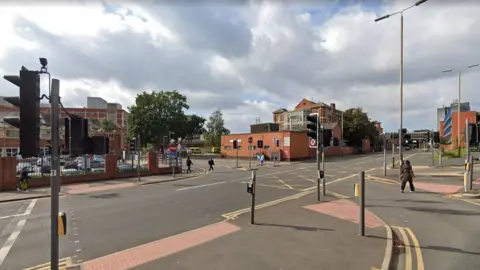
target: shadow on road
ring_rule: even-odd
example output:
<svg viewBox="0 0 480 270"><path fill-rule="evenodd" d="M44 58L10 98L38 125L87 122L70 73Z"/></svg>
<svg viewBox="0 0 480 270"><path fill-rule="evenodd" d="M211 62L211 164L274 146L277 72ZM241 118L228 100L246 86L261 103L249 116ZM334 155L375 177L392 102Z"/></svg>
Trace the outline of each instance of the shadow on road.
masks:
<svg viewBox="0 0 480 270"><path fill-rule="evenodd" d="M118 193L106 193L108 194L92 195L88 196L91 198L98 199L105 199L118 198L120 197Z"/></svg>
<svg viewBox="0 0 480 270"><path fill-rule="evenodd" d="M413 207L405 207L405 209L422 212L434 213L450 215L456 215L473 216L480 215L480 212L474 211L457 210L449 209L433 208Z"/></svg>
<svg viewBox="0 0 480 270"><path fill-rule="evenodd" d="M394 208L403 208L409 210L420 212L434 213L438 214L466 216L480 216L480 211L474 211L456 210L450 209L436 208L416 207L404 207L398 206L378 205L372 205L370 204L365 206L373 208L377 207Z"/></svg>
<svg viewBox="0 0 480 270"><path fill-rule="evenodd" d="M294 225L279 224L261 223L255 223L255 225L264 226L280 227L287 228L292 228L297 230L308 231L335 231L332 229L324 228L310 227Z"/></svg>
<svg viewBox="0 0 480 270"><path fill-rule="evenodd" d="M415 200L403 199L399 199L394 201L401 202L406 202L423 203L444 203L442 202L437 201L425 200Z"/></svg>
<svg viewBox="0 0 480 270"><path fill-rule="evenodd" d="M450 247L436 246L423 246L420 248L425 249L438 251L442 251L451 252L464 254L475 255L480 255L480 252L477 252L467 251L457 248ZM412 248L414 248L413 245Z"/></svg>

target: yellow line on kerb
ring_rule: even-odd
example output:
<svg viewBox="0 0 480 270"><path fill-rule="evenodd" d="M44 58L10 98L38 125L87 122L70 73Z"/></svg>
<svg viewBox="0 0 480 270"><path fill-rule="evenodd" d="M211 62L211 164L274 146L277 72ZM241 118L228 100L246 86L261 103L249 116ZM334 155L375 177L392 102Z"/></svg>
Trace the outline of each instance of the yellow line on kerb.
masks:
<svg viewBox="0 0 480 270"><path fill-rule="evenodd" d="M417 269L420 270L424 270L424 265L422 253L419 242L412 230L409 228L405 228L405 229L409 234L412 239L413 245L414 245L417 259Z"/></svg>
<svg viewBox="0 0 480 270"><path fill-rule="evenodd" d="M405 270L411 270L412 268L412 255L411 248L412 246L415 250L416 259L417 265L417 270L424 270L424 263L421 248L419 242L417 238L411 229L407 227L400 227L394 226L392 227L399 231L402 237L403 243L404 241L405 253ZM413 245L410 245L410 238L412 239Z"/></svg>
<svg viewBox="0 0 480 270"><path fill-rule="evenodd" d="M61 270L66 270L68 265L69 267L72 263L71 257L67 257L65 258L59 259L59 269ZM52 268L50 267L51 263L45 263L32 267L22 269L25 270L49 270Z"/></svg>
<svg viewBox="0 0 480 270"><path fill-rule="evenodd" d="M405 251L405 270L412 270L412 258L411 253L410 242L408 237L404 229L400 227L396 227L396 228L400 233L401 234L404 245Z"/></svg>

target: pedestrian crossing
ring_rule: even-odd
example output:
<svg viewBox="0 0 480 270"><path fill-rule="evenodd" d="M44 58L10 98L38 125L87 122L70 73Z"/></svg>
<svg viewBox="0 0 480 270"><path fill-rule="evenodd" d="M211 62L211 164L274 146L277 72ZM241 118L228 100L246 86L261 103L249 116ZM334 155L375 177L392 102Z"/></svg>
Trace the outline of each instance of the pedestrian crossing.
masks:
<svg viewBox="0 0 480 270"><path fill-rule="evenodd" d="M59 269L62 270L66 270L68 266L72 265L72 259L71 257L67 257L65 258L59 259ZM46 263L32 267L28 268L24 268L23 270L50 270L51 268L51 263L49 262L50 263Z"/></svg>

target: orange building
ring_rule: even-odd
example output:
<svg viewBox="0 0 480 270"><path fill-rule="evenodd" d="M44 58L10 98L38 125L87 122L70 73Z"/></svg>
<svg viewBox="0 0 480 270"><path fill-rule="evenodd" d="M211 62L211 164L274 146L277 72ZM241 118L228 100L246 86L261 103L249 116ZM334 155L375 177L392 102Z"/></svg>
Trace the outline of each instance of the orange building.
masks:
<svg viewBox="0 0 480 270"><path fill-rule="evenodd" d="M280 160L285 160L290 161L311 158L315 157L315 149L309 147L309 137L307 136L305 131L276 131L278 132L257 133L235 134L231 134L223 136L221 142L222 154L227 157L235 157L237 154L237 150L233 148L233 141L238 140L238 156L244 158L252 156L257 153L265 154L268 158L275 156L280 155ZM353 147L330 146L325 149L326 156L348 155L353 153ZM263 140L263 149L257 148L257 140ZM251 136L253 143L249 145L248 140ZM279 146L276 145L275 140L279 140ZM338 125L335 130L339 130ZM338 134L338 131L331 131L334 132Z"/></svg>
<svg viewBox="0 0 480 270"><path fill-rule="evenodd" d="M458 143L457 144L458 138L458 112L452 112L447 121L446 126L444 121L440 121L440 128L439 132L441 138L444 138L447 142L451 142L449 148L456 148ZM465 147L465 140L466 120L468 119L470 123L477 123L477 111L468 111L466 112L460 112L460 135L461 147Z"/></svg>

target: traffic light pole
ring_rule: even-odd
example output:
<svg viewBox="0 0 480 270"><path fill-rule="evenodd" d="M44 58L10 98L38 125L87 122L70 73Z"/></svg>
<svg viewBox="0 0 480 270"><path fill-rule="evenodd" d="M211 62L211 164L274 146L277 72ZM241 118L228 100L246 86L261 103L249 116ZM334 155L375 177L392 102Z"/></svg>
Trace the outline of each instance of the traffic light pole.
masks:
<svg viewBox="0 0 480 270"><path fill-rule="evenodd" d="M317 149L316 153L317 171L317 201L321 201L320 188L320 180L321 176L320 171L321 171L320 162L320 149L321 151L320 144L320 138L319 125L320 125L318 116L317 116L316 135L316 139Z"/></svg>
<svg viewBox="0 0 480 270"><path fill-rule="evenodd" d="M51 190L51 270L59 270L59 247L58 224L59 205L59 201L60 179L59 180L60 170L59 145L59 108L60 104L59 87L60 83L58 79L52 79L52 87L50 96L51 110L51 136L52 148L51 152L52 160L52 167L50 180Z"/></svg>
<svg viewBox="0 0 480 270"><path fill-rule="evenodd" d="M435 166L434 157L435 150L434 145L435 145L434 142L433 134L434 130L432 128L432 133L430 137L431 137L431 147L432 163L432 167L434 167Z"/></svg>
<svg viewBox="0 0 480 270"><path fill-rule="evenodd" d="M320 136L321 157L321 170L323 173L321 174L322 186L322 195L325 196L326 194L325 172L325 166L324 159L325 155L324 150L324 139L323 135L324 133L324 129L322 125L320 128L320 133L319 138Z"/></svg>

